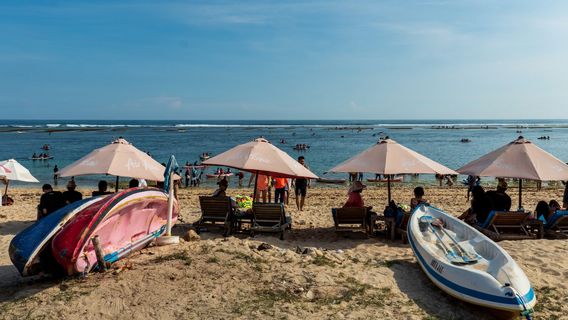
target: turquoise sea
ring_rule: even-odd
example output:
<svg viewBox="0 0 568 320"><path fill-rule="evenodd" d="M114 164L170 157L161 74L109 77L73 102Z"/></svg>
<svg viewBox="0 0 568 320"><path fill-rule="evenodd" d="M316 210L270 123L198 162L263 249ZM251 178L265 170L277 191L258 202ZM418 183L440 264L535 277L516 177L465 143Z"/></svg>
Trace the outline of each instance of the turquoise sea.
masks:
<svg viewBox="0 0 568 320"><path fill-rule="evenodd" d="M568 161L568 120L399 120L273 121L217 121L179 120L163 121L49 120L0 120L0 160L14 158L23 164L43 183L52 183L53 165L62 168L97 148L101 147L121 136L142 150L147 151L159 162L166 162L170 154L174 154L180 163L199 161L200 153L209 152L215 155L239 144L244 143L262 135L294 158L301 154L305 156L308 164L314 173L321 175L332 167L367 148L386 136L451 168L456 169L468 162L515 139L521 134L563 161ZM33 153L40 153L44 143L51 146L50 154L55 158L48 161L33 161L29 159ZM101 177L97 176L75 177L80 186L94 186ZM308 151L300 153L292 149L295 144L306 144L310 146ZM346 177L339 174L324 175L331 178ZM459 142L464 138L471 139L469 143ZM548 140L537 139L548 135ZM215 168L209 168L207 172L213 172ZM422 178L431 181L432 177ZM280 143L283 138L287 143Z"/></svg>

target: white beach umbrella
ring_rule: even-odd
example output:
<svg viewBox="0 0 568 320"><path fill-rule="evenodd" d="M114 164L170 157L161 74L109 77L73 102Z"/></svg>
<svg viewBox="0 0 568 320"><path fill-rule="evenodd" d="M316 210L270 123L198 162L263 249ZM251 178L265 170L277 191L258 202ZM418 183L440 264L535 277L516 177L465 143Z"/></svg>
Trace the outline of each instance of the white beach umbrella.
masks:
<svg viewBox="0 0 568 320"><path fill-rule="evenodd" d="M37 183L40 182L30 173L28 169L23 166L13 158L8 160L0 161L0 179L5 180L6 185L4 194L7 195L8 186L10 180L17 181Z"/></svg>

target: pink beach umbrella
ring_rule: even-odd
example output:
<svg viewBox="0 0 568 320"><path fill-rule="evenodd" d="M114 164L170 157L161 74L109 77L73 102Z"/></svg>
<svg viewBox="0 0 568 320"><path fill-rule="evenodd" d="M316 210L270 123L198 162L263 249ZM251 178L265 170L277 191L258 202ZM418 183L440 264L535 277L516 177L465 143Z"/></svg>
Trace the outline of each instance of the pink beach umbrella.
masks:
<svg viewBox="0 0 568 320"><path fill-rule="evenodd" d="M457 170L460 173L465 175L482 176L505 178L515 178L519 179L519 208L521 208L522 200L522 179L544 181L551 181L568 180L568 166L562 161L539 147L530 141L521 136L519 138L465 165Z"/></svg>
<svg viewBox="0 0 568 320"><path fill-rule="evenodd" d="M213 166L224 166L255 173L258 178L258 174L288 178L307 178L314 179L319 178L309 170L287 154L263 138L258 138L253 141L239 145L229 150L207 160L201 163L204 165ZM255 182L255 194L256 192L256 180Z"/></svg>
<svg viewBox="0 0 568 320"><path fill-rule="evenodd" d="M387 176L388 201L391 201L390 179L392 175L399 174L433 174L452 175L458 173L406 147L387 137L386 139L381 140L371 147L331 169L330 172L365 172L369 173L382 174Z"/></svg>
<svg viewBox="0 0 568 320"><path fill-rule="evenodd" d="M120 176L141 179L156 181L164 181L164 175L165 167L148 155L132 145L124 139L120 138L110 144L91 152L85 156L62 169L58 174L62 177L98 174L116 175L117 184L116 188L118 191L118 180ZM176 175L176 180L181 178Z"/></svg>

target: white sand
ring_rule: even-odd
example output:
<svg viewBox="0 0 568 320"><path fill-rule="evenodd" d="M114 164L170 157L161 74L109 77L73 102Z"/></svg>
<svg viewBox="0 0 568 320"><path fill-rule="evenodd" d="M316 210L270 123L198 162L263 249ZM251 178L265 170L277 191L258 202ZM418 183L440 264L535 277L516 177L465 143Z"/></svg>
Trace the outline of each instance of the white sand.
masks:
<svg viewBox="0 0 568 320"><path fill-rule="evenodd" d="M260 235L253 238L238 234L224 239L219 232L203 232L201 242L183 242L178 246L148 248L117 264L118 270L101 274L91 274L87 278L47 279L31 282L20 277L8 258L8 245L13 236L35 220L35 208L40 194L34 190L19 189L12 191L16 201L14 206L0 208L0 319L44 318L51 319L81 318L86 319L145 319L149 318L174 319L345 319L389 318L397 319L489 319L493 317L488 312L450 297L433 285L421 271L410 248L399 241L392 242L379 238L367 238L361 234L335 235L329 208L342 205L346 197L344 189L310 189L305 212L298 212L292 204L286 208L294 220L293 229L283 242L273 235ZM568 240L526 240L500 242L527 274L537 294L537 319L553 319L568 318ZM426 198L436 206L456 215L467 208L464 188L428 188ZM179 223L176 232L183 233L188 223L196 220L199 215L197 195L208 194L213 190L200 189L196 191L180 191L183 223ZM561 199L562 189L547 189L542 191L528 190L523 195L525 208L534 208L538 200ZM363 193L367 204L382 208L386 202L386 190L382 187L371 187ZM397 186L393 192L393 199L408 201L412 194L412 187ZM318 248L311 254L299 254L294 251L297 246ZM274 248L261 252L256 248L265 241ZM511 189L511 196L516 202L516 191ZM245 193L232 190L230 194Z"/></svg>

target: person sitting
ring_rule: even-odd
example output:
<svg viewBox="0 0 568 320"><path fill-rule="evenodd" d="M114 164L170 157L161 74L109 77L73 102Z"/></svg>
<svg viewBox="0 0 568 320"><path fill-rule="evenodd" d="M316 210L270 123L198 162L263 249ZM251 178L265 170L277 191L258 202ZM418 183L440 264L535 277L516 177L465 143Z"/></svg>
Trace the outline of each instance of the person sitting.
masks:
<svg viewBox="0 0 568 320"><path fill-rule="evenodd" d="M92 194L93 197L96 196L111 194L112 192L107 191L108 184L107 183L105 180L100 180L98 183L98 189L97 191L93 191Z"/></svg>
<svg viewBox="0 0 568 320"><path fill-rule="evenodd" d="M476 225L477 222L482 223L486 220L493 207L491 200L486 194L482 186L477 185L472 188L472 194L471 207L464 212L464 213L457 218L463 220L467 223L471 225Z"/></svg>
<svg viewBox="0 0 568 320"><path fill-rule="evenodd" d="M499 181L496 190L492 191L487 191L486 194L491 200L493 204L493 210L498 211L510 211L511 205L511 200L510 196L506 193L507 187L507 182L503 179L499 179Z"/></svg>
<svg viewBox="0 0 568 320"><path fill-rule="evenodd" d="M69 204L82 199L82 194L79 192L74 189L76 189L76 185L75 181L72 179L68 181L67 186L67 191L66 191L62 193L63 197L64 200L66 204Z"/></svg>
<svg viewBox="0 0 568 320"><path fill-rule="evenodd" d="M134 178L129 181L129 188L135 188L139 186L139 181L136 179Z"/></svg>
<svg viewBox="0 0 568 320"><path fill-rule="evenodd" d="M44 184L42 187L43 194L40 198L40 202L38 206L37 221L47 216L57 210L65 206L65 201L64 201L62 193L58 191L54 191L50 184Z"/></svg>
<svg viewBox="0 0 568 320"><path fill-rule="evenodd" d="M228 188L228 181L226 178L222 178L217 184L219 185L218 189L213 192L212 197L228 197L226 193L226 191ZM231 204L232 208L237 208L237 205L236 200L231 197L230 196Z"/></svg>
<svg viewBox="0 0 568 320"><path fill-rule="evenodd" d="M537 204L536 208L535 209L536 218L544 222L548 221L548 220L553 213L551 209L548 204L544 201L540 200Z"/></svg>
<svg viewBox="0 0 568 320"><path fill-rule="evenodd" d="M550 200L548 205L552 213L556 212L557 210L561 210L561 206L560 205L557 201L553 199L554 200Z"/></svg>
<svg viewBox="0 0 568 320"><path fill-rule="evenodd" d="M376 213L372 211L373 206L365 206L364 201L361 194L366 187L363 183L359 181L355 181L351 186L348 191L348 198L342 208L366 208L367 210L366 218L369 225L372 215L376 215ZM334 212L333 217L335 222L336 217Z"/></svg>
<svg viewBox="0 0 568 320"><path fill-rule="evenodd" d="M424 199L423 200L424 193L424 189L421 187L419 186L414 189L414 195L415 197L411 199L410 204L411 211L412 211L419 205L423 203L428 205L428 201Z"/></svg>
<svg viewBox="0 0 568 320"><path fill-rule="evenodd" d="M228 187L228 180L224 178L217 183L219 187L214 192L212 195L212 197L226 197L226 191Z"/></svg>

